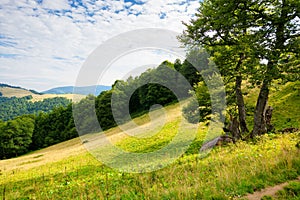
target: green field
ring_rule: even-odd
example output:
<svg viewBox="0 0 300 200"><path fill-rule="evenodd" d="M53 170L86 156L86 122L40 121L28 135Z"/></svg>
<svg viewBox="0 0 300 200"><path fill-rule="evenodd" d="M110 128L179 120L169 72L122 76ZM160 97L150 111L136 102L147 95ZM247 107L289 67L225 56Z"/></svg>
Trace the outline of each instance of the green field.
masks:
<svg viewBox="0 0 300 200"><path fill-rule="evenodd" d="M296 179L300 174L300 132L285 134L276 134L272 133L261 136L250 142L241 141L235 144L215 147L206 157L199 157L199 150L206 136L208 127L202 123L198 125L191 125L182 131L188 135L192 129L196 131L196 138L184 155L166 167L159 170L146 173L125 173L105 166L86 151L78 138L38 151L13 159L0 161L0 199L28 199L238 199L242 199L246 194L255 192L265 187ZM119 128L110 129L104 133L111 142L121 148L131 152L151 152L163 147L170 142L175 135L181 120L181 110L178 104L165 107L166 117L160 116L160 110L155 110L150 115L144 115L134 120L136 123L143 127L136 135L149 136L149 138L138 138L126 136ZM270 102L275 107L273 121L278 130L289 127L299 127L300 122L299 111L300 97L299 82L286 85L272 92ZM101 134L92 134L85 136L86 145L92 145L100 142L103 146L99 150L105 151L105 143L101 143L102 139ZM152 126L149 125L151 116L153 117ZM165 122L162 126L160 122L165 118ZM281 195L292 195L287 192Z"/></svg>

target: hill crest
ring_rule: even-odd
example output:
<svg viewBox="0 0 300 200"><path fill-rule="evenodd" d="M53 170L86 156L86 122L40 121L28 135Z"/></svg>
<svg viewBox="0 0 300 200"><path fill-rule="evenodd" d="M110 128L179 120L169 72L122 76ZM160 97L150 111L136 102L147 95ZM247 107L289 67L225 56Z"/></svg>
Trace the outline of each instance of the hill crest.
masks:
<svg viewBox="0 0 300 200"><path fill-rule="evenodd" d="M36 101L41 101L48 98L63 97L67 99L74 99L79 100L85 97L87 95L84 95L76 94L76 98L74 98L74 94L45 94L38 92L34 90L28 89L23 88L19 86L14 86L2 83L0 83L0 97L7 97L9 98L14 97L21 98L27 96L32 96L32 97L31 101L35 102Z"/></svg>

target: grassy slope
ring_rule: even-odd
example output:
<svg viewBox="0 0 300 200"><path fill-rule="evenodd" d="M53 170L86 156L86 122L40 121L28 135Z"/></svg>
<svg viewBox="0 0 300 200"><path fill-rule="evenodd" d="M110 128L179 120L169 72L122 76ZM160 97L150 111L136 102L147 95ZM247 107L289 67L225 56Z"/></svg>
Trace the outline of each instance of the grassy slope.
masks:
<svg viewBox="0 0 300 200"><path fill-rule="evenodd" d="M62 97L73 100L74 96L73 94L45 94L41 95L35 94L30 91L24 89L5 87L0 87L0 91L4 97L15 97L19 98L30 95L34 98L30 101L36 102L34 101L41 101L48 98L61 97ZM75 97L77 101L85 97L85 95L77 95L77 93Z"/></svg>
<svg viewBox="0 0 300 200"><path fill-rule="evenodd" d="M275 127L277 131L285 128L296 127L294 128L300 127L300 81L292 83L288 83L283 86L275 83L270 91L270 95L268 105L273 106L273 112L272 123ZM245 99L248 110L254 111L255 104L259 91L258 89L254 89L248 92L247 90L248 94ZM248 123L251 128L253 125L253 119L252 112L249 113L251 114L247 119Z"/></svg>
<svg viewBox="0 0 300 200"><path fill-rule="evenodd" d="M30 95L33 95L33 93L27 90L16 88L4 87L0 87L0 91L4 97L12 97L14 96L19 98Z"/></svg>
<svg viewBox="0 0 300 200"><path fill-rule="evenodd" d="M295 83L289 83L282 87L280 87L271 91L270 103L269 103L274 109L273 113L274 117L272 122L275 126L276 127L280 127L281 129L285 128L294 127L300 127L300 81L299 81Z"/></svg>
<svg viewBox="0 0 300 200"><path fill-rule="evenodd" d="M84 150L78 139L74 139L15 159L0 161L0 199L5 187L5 195L7 199L221 199L238 198L249 192L258 190L268 185L272 185L296 178L300 173L300 152L296 145L299 141L300 133L278 135L270 134L261 137L251 143L239 142L238 144L215 148L208 157L200 159L197 153L208 128L201 124L197 131L197 137L186 154L170 166L155 172L139 174L130 174L122 173L107 167L98 162L94 157ZM139 140L125 136L117 127L105 132L115 144L129 151L142 152L150 151L158 148L170 141L178 124L178 120L180 116L180 109L176 104L166 108L166 112L170 114L160 132L147 140L143 139ZM270 101L274 106L274 119L277 125L282 125L279 129L286 126L284 116L291 118L294 127L299 123L298 106L300 102L299 98L292 88L296 87L298 83L294 85L286 85L290 90L292 94L287 96L286 90L280 90L273 93ZM149 120L149 116L145 115L135 120L138 124L146 126ZM283 102L288 105L282 113L279 109ZM89 135L85 138L89 140L93 135ZM162 119L157 117L155 123Z"/></svg>

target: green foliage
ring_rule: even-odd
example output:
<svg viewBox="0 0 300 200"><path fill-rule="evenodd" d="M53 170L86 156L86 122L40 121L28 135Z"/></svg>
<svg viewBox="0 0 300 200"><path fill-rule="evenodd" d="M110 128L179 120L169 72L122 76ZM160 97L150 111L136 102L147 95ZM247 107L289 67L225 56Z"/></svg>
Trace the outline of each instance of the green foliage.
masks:
<svg viewBox="0 0 300 200"><path fill-rule="evenodd" d="M197 102L193 99L187 106L183 108L183 114L184 116L189 122L194 123L202 122L206 121L211 113L211 101L209 92L207 87L204 82L199 82L195 88L195 93L197 98Z"/></svg>
<svg viewBox="0 0 300 200"><path fill-rule="evenodd" d="M97 104L96 101L96 97L92 95L88 95L87 97L83 99L79 102L73 104L73 114L76 124L77 129L79 132L80 130L79 135L81 135L89 133L100 132L98 122L95 115L95 105L99 105L97 100Z"/></svg>
<svg viewBox="0 0 300 200"><path fill-rule="evenodd" d="M215 61L228 87L235 80L236 82L234 87L238 105L240 121L245 122L245 114L243 102L243 95L241 95L241 86L242 80L251 82L253 86L260 86L260 91L254 112L254 127L251 136L259 135L266 132L266 127L264 115L268 100L270 86L274 80L289 81L299 79L299 50L300 40L298 27L299 25L299 13L298 8L300 5L298 0L275 1L259 2L261 1L246 1L242 0L229 2L225 0L204 0L200 4L196 18L192 19L189 23L185 23L186 29L180 37L181 42L188 47L193 46L203 46L211 55L211 59Z"/></svg>
<svg viewBox="0 0 300 200"><path fill-rule="evenodd" d="M29 116L25 116L17 117L16 119L8 121L4 123L0 123L0 139L1 137L0 146L0 157L1 159L5 158L9 158L13 156L17 156L25 153L28 152L30 145L32 142L32 136L34 128L34 116L31 116L27 115Z"/></svg>
<svg viewBox="0 0 300 200"><path fill-rule="evenodd" d="M23 114L31 113L36 114L34 125L34 129L28 132L30 140L22 150L12 150L10 154L4 152L1 158L14 156L26 153L30 150L34 150L46 147L78 136L77 131L78 130L79 135L98 132L115 127L119 123L124 123L129 120L131 116L136 116L149 111L153 105L158 104L165 106L171 103L177 102L178 98L182 99L188 96L188 85L183 80L183 76L179 77L172 63L165 61L156 68L147 71L135 78L130 77L127 81L116 81L111 90L102 92L99 96L95 97L91 95L88 96L77 103L70 104L70 101L64 98L60 98L46 99L40 102L31 102L32 96L20 98L0 98L0 120L7 120ZM180 71L186 76L192 76L195 71L191 72L186 62L182 65L178 60L176 64L176 69ZM1 129L3 134L0 137L4 142L11 134L9 125L13 123L9 121L8 125L1 123ZM13 121L14 126L18 126L19 120ZM172 87L177 93L173 94ZM75 118L76 128L74 122L73 113ZM29 139L24 136L24 140Z"/></svg>
<svg viewBox="0 0 300 200"><path fill-rule="evenodd" d="M299 133L287 134L270 134L257 137L255 141L250 142L240 141L235 144L229 144L225 146L217 147L206 158L200 159L198 153L208 128L200 122L197 137L186 154L182 155L176 162L165 168L151 173L137 174L122 173L103 165L87 153L65 158L58 162L51 162L47 164L42 164L43 155L50 155L57 156L57 148L42 150L30 156L16 158L12 160L19 169L12 169L5 166L6 161L0 164L1 173L0 178L1 191L6 186L6 199L20 199L24 198L41 199L78 199L82 198L95 199L119 199L123 198L136 199L224 199L237 198L268 186L294 179L300 175L299 149L295 146L299 141ZM171 141L180 122L177 118L168 122L159 133L150 138L141 138L127 137L117 142L117 146L130 152L150 152L161 148ZM63 132L64 126L60 121L71 116L71 112L64 117L64 112L70 112L71 108L59 108L51 113L42 113L36 118L40 118L34 126L41 126L50 131L49 135L56 141L55 134L59 135ZM69 148L74 140L61 144L66 147L63 151L69 152L73 147ZM48 134L45 130L39 139L43 141ZM3 126L8 122L0 122L0 131ZM291 112L291 117L294 118L298 113ZM165 109L177 108L176 104ZM39 163L36 167L30 168L34 163ZM93 97L88 97L88 102L93 100ZM273 101L280 101L280 98ZM112 129L112 133L117 130ZM59 130L55 131L56 126ZM279 92L283 94L284 90ZM274 93L275 96L280 94Z"/></svg>
<svg viewBox="0 0 300 200"><path fill-rule="evenodd" d="M43 101L31 102L32 96L28 96L20 98L14 97L9 98L7 97L1 97L0 100L0 119L6 121L25 114L36 114L40 112L48 112L52 110L54 108L60 106L66 106L71 102L68 99L60 97L45 99Z"/></svg>
<svg viewBox="0 0 300 200"><path fill-rule="evenodd" d="M205 122L213 117L217 119L224 117L224 113L223 108L224 110L226 105L223 93L224 88L218 84L218 75L214 75L209 78L205 80L210 84L210 88L207 87L206 83L202 81L198 82L198 84L194 86L194 89L197 101L192 99L187 106L183 108L183 114L186 119L191 123Z"/></svg>
<svg viewBox="0 0 300 200"><path fill-rule="evenodd" d="M96 99L95 103L97 118L98 116L98 121L102 129L102 130L106 130L115 126L116 126L112 112L111 107L111 102L112 90L108 90L110 91L105 91L100 94Z"/></svg>
<svg viewBox="0 0 300 200"><path fill-rule="evenodd" d="M48 113L40 113L36 118L34 132L33 130L31 149L38 149L46 147L64 141L74 138L78 135L76 131L72 114L72 106L70 103L66 108L62 107L55 108L52 112Z"/></svg>
<svg viewBox="0 0 300 200"><path fill-rule="evenodd" d="M199 117L201 117L199 110L199 104L196 99L192 99L187 106L184 107L182 111L183 113L183 115L188 122L196 124L197 123L204 120L204 119ZM208 112L210 111L208 108ZM205 116L207 115L203 115L201 116Z"/></svg>
<svg viewBox="0 0 300 200"><path fill-rule="evenodd" d="M190 89L189 82L185 81L185 78L192 76L198 76L195 69L190 71L192 67L190 65L183 67L187 64L182 64L177 59L176 66L176 71L173 63L165 61L156 68L154 69L150 69L135 78L130 77L125 81L118 80L113 85L111 90L103 92L96 98L95 102L96 112L100 125L103 130L106 130L115 126L118 124L122 124L130 120L133 116L137 116L143 113L148 112L151 107L157 104L164 106L177 102L189 96L188 91ZM194 84L196 80L192 79L193 83Z"/></svg>
<svg viewBox="0 0 300 200"><path fill-rule="evenodd" d="M178 71L187 79L191 86L193 86L198 83L199 80L201 76L200 75L198 71L188 60L184 60L184 61L181 66L182 67L177 67L179 68Z"/></svg>

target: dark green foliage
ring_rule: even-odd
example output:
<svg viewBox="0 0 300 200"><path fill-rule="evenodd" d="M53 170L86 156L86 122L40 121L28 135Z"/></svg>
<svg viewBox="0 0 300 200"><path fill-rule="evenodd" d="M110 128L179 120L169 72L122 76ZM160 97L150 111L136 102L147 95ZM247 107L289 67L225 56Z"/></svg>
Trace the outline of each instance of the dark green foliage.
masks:
<svg viewBox="0 0 300 200"><path fill-rule="evenodd" d="M54 108L58 106L66 106L71 102L68 99L60 97L45 99L42 101L33 102L29 101L33 97L31 96L28 96L20 98L14 97L9 98L7 97L1 97L0 100L0 119L6 121L25 114L36 114L39 112L48 112L52 110Z"/></svg>
<svg viewBox="0 0 300 200"><path fill-rule="evenodd" d="M73 114L76 124L77 130L79 131L79 135L88 134L86 133L100 132L99 126L95 111L95 105L96 97L92 95L88 95L87 97L83 99L78 103L73 104Z"/></svg>
<svg viewBox="0 0 300 200"><path fill-rule="evenodd" d="M3 123L5 122L0 122L0 158L9 158L11 157L20 155L24 153L28 152L29 147L32 142L32 136L34 128L34 116L30 115L24 115L26 116L17 117L16 119Z"/></svg>
<svg viewBox="0 0 300 200"><path fill-rule="evenodd" d="M183 67L178 59L175 65L167 61L165 61L155 69L150 69L143 73L139 76L134 78L130 77L125 81L116 81L113 85L111 90L103 92L96 98L96 112L101 128L105 130L120 124L124 123L134 116L137 116L141 113L148 112L151 107L158 104L164 106L189 96L188 91L191 89L189 81L186 81L187 77L191 76L196 77L196 71L192 72L191 70L187 72L188 67Z"/></svg>
<svg viewBox="0 0 300 200"><path fill-rule="evenodd" d="M43 94L41 93L31 89L28 90L34 94L41 95Z"/></svg>
<svg viewBox="0 0 300 200"><path fill-rule="evenodd" d="M42 148L64 141L71 139L78 136L75 127L72 114L72 104L68 103L70 104L66 107L55 107L52 111L48 113L40 112L37 116L31 115L24 115L8 121L6 122L0 122L0 150L1 148L0 157L1 159L8 158L16 156L21 155L30 151ZM51 100L47 101L43 101L50 106L46 108L51 109ZM41 103L36 105L42 105Z"/></svg>
<svg viewBox="0 0 300 200"><path fill-rule="evenodd" d="M113 117L111 109L111 102L112 90L108 90L110 91L105 91L103 92L97 97L95 102L96 110L97 117L100 125L103 130L106 130L115 126L116 126L116 124Z"/></svg>
<svg viewBox="0 0 300 200"><path fill-rule="evenodd" d="M164 106L187 97L189 89L191 89L190 84L195 84L197 79L196 70L192 70L192 66L185 62L182 65L178 59L175 65L167 61L164 62L155 69L148 70L135 78L130 77L127 81L116 81L111 90L105 91L96 97L91 95L88 96L77 103L71 104L69 100L61 98L46 99L40 102L30 102L31 96L20 98L0 98L0 120L6 121L20 115L31 113L37 116L31 118L31 123L26 120L21 121L29 117L24 116L5 122L0 122L0 135L2 151L1 158L8 158L26 153L30 150L34 150L47 147L51 145L59 143L87 133L99 132L114 127L118 124L123 123L130 120L131 116L137 116L141 113L148 112L154 105L158 104ZM23 124L27 125L31 124L30 128Z"/></svg>
<svg viewBox="0 0 300 200"><path fill-rule="evenodd" d="M198 71L191 63L186 60L185 60L182 65L178 71L188 80L191 86L193 86L197 83L198 83L201 76L200 75L198 72Z"/></svg>
<svg viewBox="0 0 300 200"><path fill-rule="evenodd" d="M214 80L217 80L217 77L212 76L211 80L207 80L211 86L210 91L205 82L202 81L195 85L194 84L195 98L191 100L187 106L183 108L183 116L191 123L205 122L206 121L212 118L213 116L218 118L223 117L224 113L223 112L223 106L225 105L225 101L223 97L223 86L213 85ZM215 81L216 84L219 81ZM214 107L212 107L213 105L214 103Z"/></svg>
<svg viewBox="0 0 300 200"><path fill-rule="evenodd" d="M36 118L34 132L33 130L31 149L37 149L46 147L54 144L74 138L78 135L76 131L72 114L72 105L70 104L66 107L60 107L56 108L51 112L47 114L41 112Z"/></svg>
<svg viewBox="0 0 300 200"><path fill-rule="evenodd" d="M0 83L0 87L6 87L18 89L25 89L18 86L13 86L6 84Z"/></svg>

